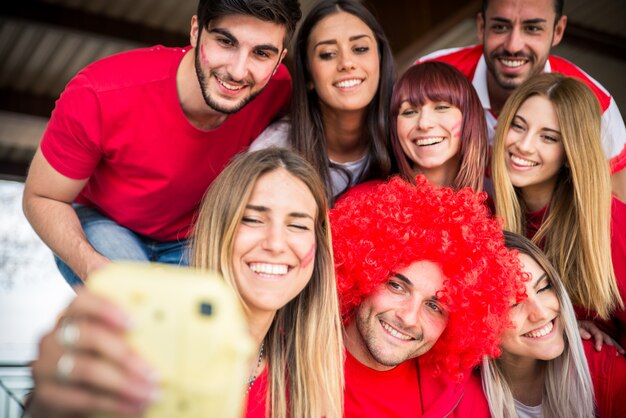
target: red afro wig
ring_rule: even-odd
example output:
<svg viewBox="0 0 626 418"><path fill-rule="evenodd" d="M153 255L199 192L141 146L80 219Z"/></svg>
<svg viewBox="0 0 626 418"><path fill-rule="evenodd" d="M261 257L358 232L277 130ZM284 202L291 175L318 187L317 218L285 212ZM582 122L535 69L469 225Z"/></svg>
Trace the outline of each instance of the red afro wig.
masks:
<svg viewBox="0 0 626 418"><path fill-rule="evenodd" d="M505 247L500 222L490 218L488 210L484 204L486 193L475 193L469 187L454 193L453 189L432 187L423 176L418 176L415 186L395 176L387 183L366 183L354 188L338 201L330 216L338 289L344 323L349 323L357 307L398 269L409 265L416 261L427 260L439 265L445 277L443 293L439 296L449 309L447 327L435 345L420 361L426 361L438 372L458 381L485 355L499 356L499 336L507 325L511 301L524 289L519 259Z"/></svg>

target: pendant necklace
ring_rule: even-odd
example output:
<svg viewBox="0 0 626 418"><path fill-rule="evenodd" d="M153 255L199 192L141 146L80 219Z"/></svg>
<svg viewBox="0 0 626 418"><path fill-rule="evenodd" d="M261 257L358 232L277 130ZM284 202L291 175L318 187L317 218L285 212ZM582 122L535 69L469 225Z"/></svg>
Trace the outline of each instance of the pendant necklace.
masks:
<svg viewBox="0 0 626 418"><path fill-rule="evenodd" d="M263 341L260 348L257 361L254 369L253 370L252 374L249 378L248 376L246 383L248 384L248 387L246 391L246 396L248 395L255 381L258 376L256 373L261 364L262 359L264 350L264 341Z"/></svg>

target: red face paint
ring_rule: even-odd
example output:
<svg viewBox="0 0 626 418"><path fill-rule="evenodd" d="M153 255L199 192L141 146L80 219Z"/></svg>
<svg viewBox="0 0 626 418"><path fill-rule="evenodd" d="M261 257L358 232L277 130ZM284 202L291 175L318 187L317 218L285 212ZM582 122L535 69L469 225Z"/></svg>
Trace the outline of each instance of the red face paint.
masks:
<svg viewBox="0 0 626 418"><path fill-rule="evenodd" d="M314 242L311 248L306 255L302 258L301 263L301 268L305 268L314 260L315 256L316 249L316 245Z"/></svg>
<svg viewBox="0 0 626 418"><path fill-rule="evenodd" d="M205 51L204 46L205 45L200 45L200 55L203 62L204 63L208 63L208 62Z"/></svg>
<svg viewBox="0 0 626 418"><path fill-rule="evenodd" d="M462 124L462 120L460 121L452 127L451 132L454 138L460 138Z"/></svg>

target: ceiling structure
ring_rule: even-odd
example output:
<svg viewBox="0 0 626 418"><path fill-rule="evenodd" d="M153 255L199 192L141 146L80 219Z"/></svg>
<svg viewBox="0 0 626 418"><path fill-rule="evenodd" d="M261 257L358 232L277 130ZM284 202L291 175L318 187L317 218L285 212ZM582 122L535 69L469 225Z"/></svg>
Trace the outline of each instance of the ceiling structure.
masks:
<svg viewBox="0 0 626 418"><path fill-rule="evenodd" d="M152 45L181 46L188 45L190 20L198 0L20 0L2 2L0 9L0 177L23 179L29 162L38 144L55 101L67 83L81 68L102 57L133 48ZM439 48L465 45L476 42L474 18L480 1L463 1L441 2L433 0L368 0L364 3L375 11L390 39L399 69L403 69L419 56ZM565 9L569 19L564 43L555 52L575 62L607 87L616 98L623 114L626 109L626 85L622 79L626 71L626 34L623 24L626 19L626 3L622 0L567 0ZM301 0L303 12L309 11L316 0Z"/></svg>

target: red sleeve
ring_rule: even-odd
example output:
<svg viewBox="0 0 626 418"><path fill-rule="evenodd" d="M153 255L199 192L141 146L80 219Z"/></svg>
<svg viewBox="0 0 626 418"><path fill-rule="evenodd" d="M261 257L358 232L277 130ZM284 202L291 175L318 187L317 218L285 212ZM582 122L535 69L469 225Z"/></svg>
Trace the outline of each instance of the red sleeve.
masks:
<svg viewBox="0 0 626 418"><path fill-rule="evenodd" d="M40 145L43 155L53 168L63 175L73 179L84 179L89 177L94 171L102 156L101 149L101 120L98 99L85 74L81 72L68 84L65 90L57 101Z"/></svg>
<svg viewBox="0 0 626 418"><path fill-rule="evenodd" d="M619 417L626 418L626 402L623 400L626 395L626 357L618 354L614 347L603 345L601 352L594 350L592 341L584 340L583 344L589 367L593 383L597 407L597 416L601 418Z"/></svg>

